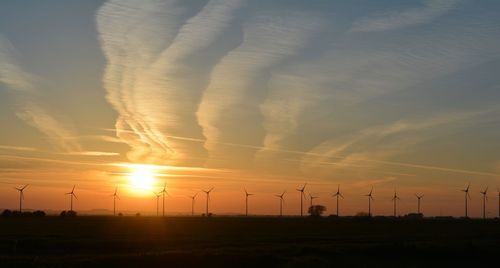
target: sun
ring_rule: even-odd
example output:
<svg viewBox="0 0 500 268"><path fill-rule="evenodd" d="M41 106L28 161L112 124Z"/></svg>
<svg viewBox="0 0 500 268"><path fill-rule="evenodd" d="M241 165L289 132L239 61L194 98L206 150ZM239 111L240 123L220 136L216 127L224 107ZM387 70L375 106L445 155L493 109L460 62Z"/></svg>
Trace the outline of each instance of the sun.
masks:
<svg viewBox="0 0 500 268"><path fill-rule="evenodd" d="M132 165L131 167L132 171L129 176L130 185L133 190L140 191L151 191L155 183L156 176L154 167L149 165Z"/></svg>

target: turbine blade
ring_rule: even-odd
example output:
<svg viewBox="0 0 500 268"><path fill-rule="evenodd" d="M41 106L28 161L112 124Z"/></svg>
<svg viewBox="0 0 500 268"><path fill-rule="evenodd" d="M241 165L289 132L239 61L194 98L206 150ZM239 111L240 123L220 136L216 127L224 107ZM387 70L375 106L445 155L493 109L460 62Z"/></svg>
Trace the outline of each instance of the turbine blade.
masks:
<svg viewBox="0 0 500 268"><path fill-rule="evenodd" d="M75 199L79 200L78 199L77 197L76 194L72 193L72 194L75 198Z"/></svg>

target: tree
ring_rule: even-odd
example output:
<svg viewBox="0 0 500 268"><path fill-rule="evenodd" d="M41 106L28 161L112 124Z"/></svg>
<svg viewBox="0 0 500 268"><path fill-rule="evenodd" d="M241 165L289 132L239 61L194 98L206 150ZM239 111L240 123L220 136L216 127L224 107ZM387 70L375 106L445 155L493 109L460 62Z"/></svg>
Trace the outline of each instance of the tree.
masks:
<svg viewBox="0 0 500 268"><path fill-rule="evenodd" d="M326 207L321 205L312 205L314 206L309 207L308 212L309 213L311 217L319 217L326 211Z"/></svg>

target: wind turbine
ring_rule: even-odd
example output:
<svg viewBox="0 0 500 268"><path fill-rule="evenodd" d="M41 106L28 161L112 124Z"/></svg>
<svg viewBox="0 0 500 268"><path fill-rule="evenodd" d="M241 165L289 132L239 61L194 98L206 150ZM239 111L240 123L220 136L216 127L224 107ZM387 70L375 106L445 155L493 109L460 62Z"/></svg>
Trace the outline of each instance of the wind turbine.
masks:
<svg viewBox="0 0 500 268"><path fill-rule="evenodd" d="M500 220L500 189L497 189L499 201L498 208L498 216Z"/></svg>
<svg viewBox="0 0 500 268"><path fill-rule="evenodd" d="M486 211L485 213L486 207L486 201L488 200L487 195L488 187L486 187L484 191L480 191L480 192L483 196L483 219L486 219Z"/></svg>
<svg viewBox="0 0 500 268"><path fill-rule="evenodd" d="M166 190L166 183L164 183L164 185L163 189L159 192L162 196L162 204L163 202L162 211L162 216L165 216L165 194L169 196L170 196L168 192Z"/></svg>
<svg viewBox="0 0 500 268"><path fill-rule="evenodd" d="M332 196L335 197L336 197L336 205L337 213L337 217L339 217L339 198L340 196L343 200L344 198L340 191L340 185L338 185L338 189L336 193Z"/></svg>
<svg viewBox="0 0 500 268"><path fill-rule="evenodd" d="M20 188L15 187L14 189L18 190L20 194L19 205L19 212L22 213L22 202L24 199L24 192L23 192L25 188L29 186L28 185L27 183L26 185Z"/></svg>
<svg viewBox="0 0 500 268"><path fill-rule="evenodd" d="M421 209L420 211L421 205L421 200L424 196L423 194L421 195L415 194L415 195L417 199L417 213L420 214L421 214Z"/></svg>
<svg viewBox="0 0 500 268"><path fill-rule="evenodd" d="M274 195L279 198L280 198L280 218L282 215L282 210L283 206L284 198L283 199L285 192L286 194L286 191L282 191L284 192L280 195Z"/></svg>
<svg viewBox="0 0 500 268"><path fill-rule="evenodd" d="M373 192L373 187L372 187L370 192L368 193L370 194L364 195L368 197L368 214L370 218L372 214L371 213L371 203L372 199L374 202L373 194L372 196Z"/></svg>
<svg viewBox="0 0 500 268"><path fill-rule="evenodd" d="M253 195L255 194L248 193L246 189L244 189L245 193L245 206L246 204L245 216L248 216L248 197L252 195Z"/></svg>
<svg viewBox="0 0 500 268"><path fill-rule="evenodd" d="M154 196L155 194L156 200L156 208L157 216L159 216L159 199L161 195L160 193L153 192Z"/></svg>
<svg viewBox="0 0 500 268"><path fill-rule="evenodd" d="M206 193L206 214L207 218L209 215L209 208L210 192L214 189L213 186L210 190L206 191L207 190L201 190Z"/></svg>
<svg viewBox="0 0 500 268"><path fill-rule="evenodd" d="M112 195L113 197L113 214L115 217L116 213L116 198L118 198L120 200L119 196L117 194L117 188L116 186L114 194Z"/></svg>
<svg viewBox="0 0 500 268"><path fill-rule="evenodd" d="M194 216L194 211L195 199L198 193L194 194L196 195L190 196L189 197L191 198L192 202L191 206L192 210L191 213L192 211L191 215Z"/></svg>
<svg viewBox="0 0 500 268"><path fill-rule="evenodd" d="M309 192L310 202L310 207L314 206L313 205L313 200L319 197L317 196L312 196L311 192L310 194Z"/></svg>
<svg viewBox="0 0 500 268"><path fill-rule="evenodd" d="M394 191L394 195L392 199L394 207L394 212L393 210L394 216L395 218L397 215L397 201L401 199L398 196L396 191Z"/></svg>
<svg viewBox="0 0 500 268"><path fill-rule="evenodd" d="M77 199L78 199L76 195L75 193L74 195L74 192L76 185L74 185L71 191L67 193L64 194L69 195L70 195L70 211L73 211L73 197Z"/></svg>
<svg viewBox="0 0 500 268"><path fill-rule="evenodd" d="M303 187L299 189L295 189L300 192L300 207L301 205L300 211L300 215L303 216L303 200L305 197L304 191L307 184L306 182Z"/></svg>
<svg viewBox="0 0 500 268"><path fill-rule="evenodd" d="M470 196L469 192L470 186L470 182L465 189L461 191L465 193L465 218L468 218L468 200L470 200Z"/></svg>

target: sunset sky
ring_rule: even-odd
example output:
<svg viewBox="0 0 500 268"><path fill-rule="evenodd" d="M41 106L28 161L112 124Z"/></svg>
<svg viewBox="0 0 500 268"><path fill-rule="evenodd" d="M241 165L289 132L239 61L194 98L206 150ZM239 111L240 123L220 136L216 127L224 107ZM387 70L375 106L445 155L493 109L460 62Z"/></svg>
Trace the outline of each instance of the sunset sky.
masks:
<svg viewBox="0 0 500 268"><path fill-rule="evenodd" d="M203 213L205 197L200 190L213 187L211 211L217 214L244 213L244 188L255 195L250 198L250 214L275 214L279 212L278 194L286 190L284 214L299 215L299 188L307 181L306 193L319 196L314 203L326 205L328 214L334 214L335 201L331 196L340 183L344 198L340 213L348 215L367 210L366 194L374 187L373 214L392 215L392 194L396 188L401 198L400 215L416 210L415 192L425 194L421 207L426 215L463 215L463 188L471 182L471 216L482 214L480 190L489 185L488 216L496 216L500 181L500 0L441 0L401 1L323 0L171 0L71 0L4 0L0 10L0 208L17 209L19 193L12 188L27 184L24 206L28 209L69 209L69 196L65 195L76 184L75 210L112 209L112 194L118 186L118 211L156 213L155 194L167 183L166 209L168 214L191 213L190 196L197 193L196 212Z"/></svg>

